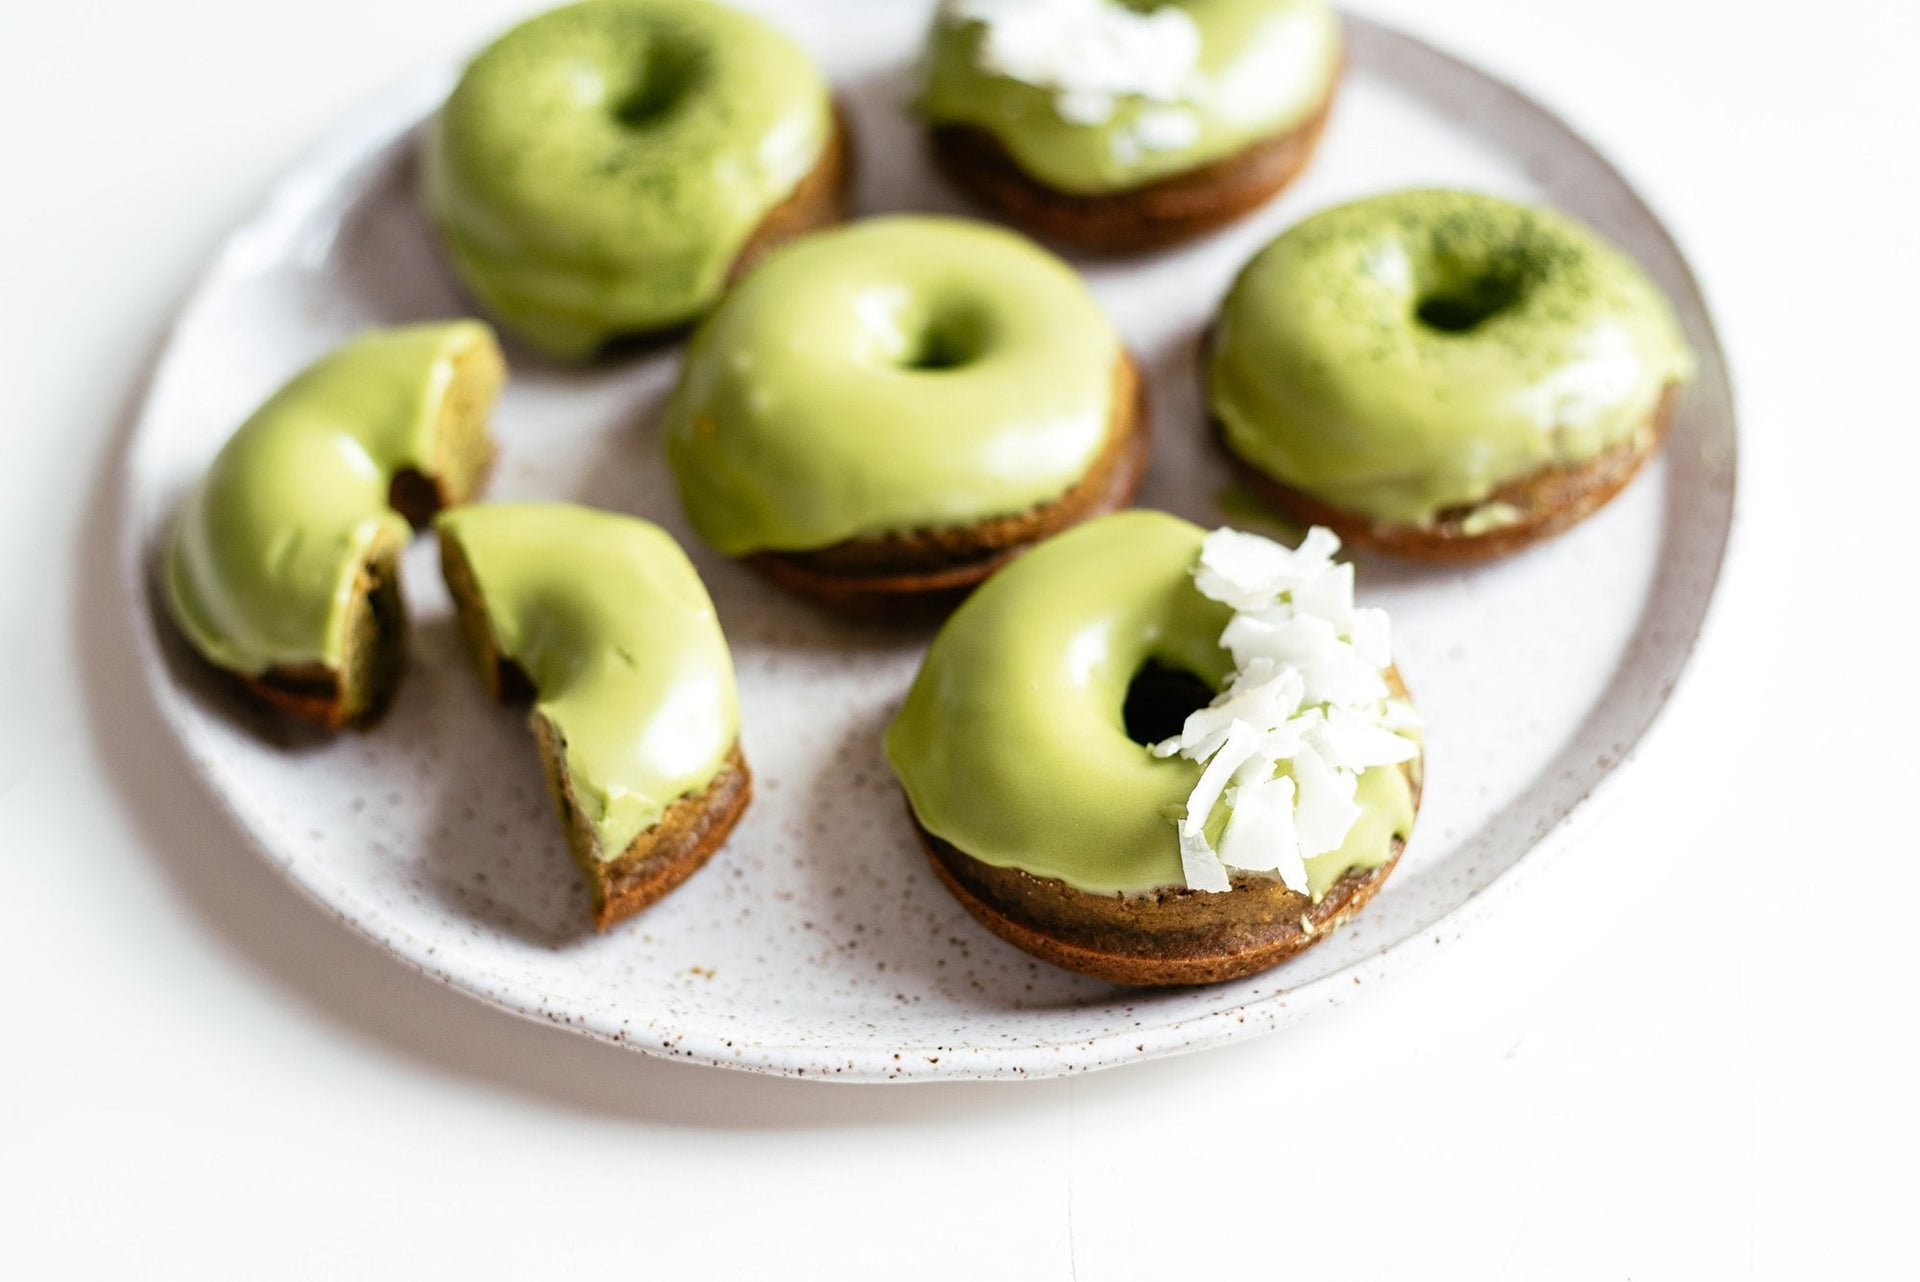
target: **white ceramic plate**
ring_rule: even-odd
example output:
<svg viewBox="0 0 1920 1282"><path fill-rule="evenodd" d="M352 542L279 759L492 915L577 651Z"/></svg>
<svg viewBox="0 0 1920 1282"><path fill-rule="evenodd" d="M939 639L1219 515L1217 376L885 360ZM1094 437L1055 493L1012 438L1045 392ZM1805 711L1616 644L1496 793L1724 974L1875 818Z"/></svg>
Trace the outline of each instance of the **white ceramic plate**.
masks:
<svg viewBox="0 0 1920 1282"><path fill-rule="evenodd" d="M1706 612L1729 532L1736 454L1732 407L1720 349L1683 256L1623 178L1552 115L1506 86L1406 36L1350 18L1351 72L1316 163L1285 197L1224 233L1172 253L1082 266L1148 374L1157 454L1140 501L1216 525L1226 473L1204 441L1196 341L1236 269L1278 229L1339 200L1405 185L1462 185L1561 205L1624 245L1667 291L1702 362L1680 402L1666 454L1611 507L1561 539L1501 564L1461 571L1361 561L1361 596L1394 612L1398 657L1430 724L1426 805L1407 855L1381 896L1350 926L1292 963L1235 984L1158 993L1120 989L1035 963L978 928L940 888L917 848L878 743L922 653L923 637L843 625L785 598L690 537L664 467L652 420L676 370L676 349L586 373L557 370L518 350L496 426L504 448L490 498L567 498L652 518L679 536L704 573L735 651L757 798L731 840L703 872L630 925L595 937L519 712L487 704L459 644L429 538L415 544L404 566L414 642L397 704L374 732L323 739L251 710L207 674L154 614L150 578L156 544L179 497L246 412L307 359L360 328L463 311L416 209L413 130L451 84L452 68L413 81L344 125L287 177L217 256L178 321L130 448L125 580L159 705L209 785L271 862L330 911L418 968L488 1002L647 1052L779 1074L860 1079L1046 1076L1192 1049L1277 1028L1360 991L1357 986L1455 932L1517 863L1563 843L1670 696ZM919 6L791 3L774 15L824 57L850 108L861 148L860 211L962 208L928 171L902 104L926 13Z"/></svg>

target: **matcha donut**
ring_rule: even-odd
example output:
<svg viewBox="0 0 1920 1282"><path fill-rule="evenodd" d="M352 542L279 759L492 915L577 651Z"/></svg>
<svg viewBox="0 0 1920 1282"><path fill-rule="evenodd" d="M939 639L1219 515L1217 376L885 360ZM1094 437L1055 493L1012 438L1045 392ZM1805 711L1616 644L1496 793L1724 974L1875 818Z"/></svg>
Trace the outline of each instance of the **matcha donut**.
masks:
<svg viewBox="0 0 1920 1282"><path fill-rule="evenodd" d="M1352 607L1352 568L1329 560L1338 540L1319 530L1297 552L1237 531L1207 532L1163 513L1138 511L1099 518L1046 542L984 585L949 620L932 645L884 745L936 870L972 915L1013 944L1067 967L1124 983L1194 983L1248 974L1298 953L1363 904L1381 884L1408 836L1418 798L1418 746L1397 732L1414 724L1386 652L1385 616Z"/></svg>
<svg viewBox="0 0 1920 1282"><path fill-rule="evenodd" d="M457 321L367 332L323 356L291 379L235 431L180 508L164 555L165 602L176 625L199 653L268 703L330 728L368 721L384 708L399 674L404 632L398 585L398 559L411 531L442 507L465 501L477 489L494 454L485 424L506 372L491 330L477 321Z"/></svg>
<svg viewBox="0 0 1920 1282"><path fill-rule="evenodd" d="M744 558L787 588L856 613L884 615L949 607L972 586L1033 542L1095 512L1123 505L1137 484L1147 449L1138 378L1112 325L1071 268L1019 236L985 224L935 217L890 217L821 233L779 251L751 273L695 333L665 415L665 446L689 518L700 537L724 554Z"/></svg>
<svg viewBox="0 0 1920 1282"><path fill-rule="evenodd" d="M457 275L492 315L530 345L557 358L584 361L615 338L670 330L705 313L750 258L776 242L842 216L848 178L845 141L820 74L796 43L755 18L700 0L586 0L527 20L498 39L471 62L425 137L424 182L427 205Z"/></svg>
<svg viewBox="0 0 1920 1282"><path fill-rule="evenodd" d="M1485 195L1453 191L1404 191L1343 205L1309 218L1268 244L1241 272L1224 303L1211 341L1206 380L1216 428L1229 453L1282 512L1299 522L1327 524L1352 543L1415 557L1450 560L1501 555L1573 524L1618 492L1659 444L1677 387L1691 376L1693 360L1666 299L1626 255L1566 216Z"/></svg>
<svg viewBox="0 0 1920 1282"><path fill-rule="evenodd" d="M1322 131L1344 62L1338 18L1322 0L943 0L933 25L919 109L929 125L935 160L953 180L1025 228L1088 249L1122 252L1163 246L1214 228L1269 200L1304 168Z"/></svg>
<svg viewBox="0 0 1920 1282"><path fill-rule="evenodd" d="M710 600L693 566L669 534L647 522L565 503L477 505L446 513L438 520L443 570L482 678L496 698L534 697L530 719L573 856L592 897L594 924L603 929L659 899L702 865L726 837L748 803L751 779L739 746L739 713L731 657Z"/></svg>

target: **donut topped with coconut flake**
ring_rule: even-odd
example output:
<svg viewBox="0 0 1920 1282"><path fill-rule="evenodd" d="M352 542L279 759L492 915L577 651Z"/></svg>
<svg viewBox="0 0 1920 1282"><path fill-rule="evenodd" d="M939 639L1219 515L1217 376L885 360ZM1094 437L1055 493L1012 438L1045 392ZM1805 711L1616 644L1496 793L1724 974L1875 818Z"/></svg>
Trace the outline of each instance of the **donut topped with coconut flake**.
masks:
<svg viewBox="0 0 1920 1282"><path fill-rule="evenodd" d="M1254 142L1303 124L1325 102L1342 59L1338 19L1322 0L1164 0L1151 4L1106 0L944 0L934 24L919 107L930 123L979 127L991 133L1027 173L1060 192L1091 194L1124 190L1224 159Z"/></svg>
<svg viewBox="0 0 1920 1282"><path fill-rule="evenodd" d="M1334 560L1338 539L1317 529L1296 549L1234 530L1207 531L1163 513L1134 511L1094 520L1045 543L987 581L940 632L887 738L887 751L922 829L986 865L1017 869L1098 895L1143 896L1174 890L1226 893L1251 876L1318 899L1347 872L1386 864L1411 829L1420 757L1416 718L1392 665L1385 614L1354 605L1352 567Z"/></svg>

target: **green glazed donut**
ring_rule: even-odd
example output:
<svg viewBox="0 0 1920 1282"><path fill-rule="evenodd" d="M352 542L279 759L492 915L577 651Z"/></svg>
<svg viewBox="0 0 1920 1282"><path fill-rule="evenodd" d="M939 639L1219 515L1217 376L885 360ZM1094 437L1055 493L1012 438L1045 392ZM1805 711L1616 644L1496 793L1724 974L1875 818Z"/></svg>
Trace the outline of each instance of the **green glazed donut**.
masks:
<svg viewBox="0 0 1920 1282"><path fill-rule="evenodd" d="M1506 525L1547 534L1610 498L1657 442L1671 389L1691 377L1693 360L1665 298L1630 259L1585 227L1555 212L1460 191L1404 191L1345 204L1307 219L1270 243L1242 270L1223 305L1212 339L1207 375L1211 409L1229 452L1280 488L1299 518L1332 524L1345 538L1418 555L1499 535Z"/></svg>
<svg viewBox="0 0 1920 1282"><path fill-rule="evenodd" d="M477 488L494 454L484 424L506 372L491 331L480 322L465 320L366 332L323 356L292 378L234 432L179 510L165 554L166 604L179 629L206 659L246 680L259 696L330 727L362 720L379 711L398 672L401 633L396 562L410 535L409 520L424 522L440 506L463 501Z"/></svg>
<svg viewBox="0 0 1920 1282"><path fill-rule="evenodd" d="M1022 170L1054 191L1083 195L1123 192L1225 159L1251 145L1302 125L1322 107L1338 78L1342 56L1338 19L1322 0L1174 0L1037 5L1001 0L944 0L934 26L919 109L932 124L975 126L992 134Z"/></svg>
<svg viewBox="0 0 1920 1282"><path fill-rule="evenodd" d="M503 325L543 352L565 359L587 359L613 337L664 330L696 318L719 298L735 265L771 211L791 197L837 143L828 87L801 48L762 21L702 0L587 0L532 18L499 38L471 63L426 135L425 188L429 210L459 278Z"/></svg>
<svg viewBox="0 0 1920 1282"><path fill-rule="evenodd" d="M1025 511L1058 498L1084 476L1110 442L1123 349L1114 329L1072 269L1016 234L979 223L935 217L889 217L815 235L775 253L743 281L693 337L665 418L666 449L687 513L701 538L726 555L810 549L902 531L964 526Z"/></svg>
<svg viewBox="0 0 1920 1282"><path fill-rule="evenodd" d="M1162 512L1131 511L1098 518L1044 543L989 580L958 610L935 639L900 712L886 732L885 749L922 830L985 865L1018 869L1094 896L1142 897L1186 885L1175 823L1201 776L1200 765L1183 757L1158 757L1128 733L1124 711L1131 685L1150 663L1191 674L1217 689L1233 665L1220 640L1233 612L1197 591L1193 574L1206 531ZM1409 778L1398 768L1380 766L1361 775L1356 796L1362 813L1341 847L1305 861L1310 893L1316 900L1350 870L1383 866L1411 827L1414 805Z"/></svg>

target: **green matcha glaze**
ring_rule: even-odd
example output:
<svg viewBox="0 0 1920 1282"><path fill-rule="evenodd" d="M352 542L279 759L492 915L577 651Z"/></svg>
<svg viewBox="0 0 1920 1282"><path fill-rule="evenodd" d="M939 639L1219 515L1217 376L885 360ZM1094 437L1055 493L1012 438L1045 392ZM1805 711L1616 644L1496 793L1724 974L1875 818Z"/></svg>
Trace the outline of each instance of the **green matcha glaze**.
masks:
<svg viewBox="0 0 1920 1282"><path fill-rule="evenodd" d="M1310 118L1334 87L1343 60L1338 19L1321 0L1144 0L1127 6L1141 11L1174 6L1190 15L1201 37L1197 85L1176 103L1156 103L1135 94L1118 97L1111 117L1100 123L1077 123L1061 117L1054 88L1029 84L984 70L978 62L983 26L943 11L933 28L919 110L930 123L978 126L993 134L1024 172L1057 191L1090 195L1126 190L1218 161L1254 143L1287 132ZM1139 143L1142 115L1170 107L1191 115L1194 127L1181 146L1150 146Z"/></svg>
<svg viewBox="0 0 1920 1282"><path fill-rule="evenodd" d="M1122 711L1130 682L1149 660L1189 671L1218 686L1232 664L1217 642L1231 612L1199 594L1191 578L1205 531L1164 513L1132 511L1099 518L1049 540L994 576L956 612L935 639L901 711L887 731L885 748L922 826L982 862L1054 878L1087 892L1138 894L1185 883L1174 825L1202 771L1197 762L1156 757L1126 734ZM1407 834L1414 814L1409 787L1398 767L1365 772L1356 795L1365 812L1341 849L1307 860L1310 890L1317 897L1349 868L1378 866L1390 856L1393 836Z"/></svg>
<svg viewBox="0 0 1920 1282"><path fill-rule="evenodd" d="M672 537L649 522L571 505L531 503L475 505L449 511L435 522L441 537L459 546L476 585L497 645L528 677L537 693L532 715L549 723L563 747L572 790L607 859L617 858L679 798L704 789L720 771L739 736L739 713L730 654L709 597L696 571Z"/></svg>
<svg viewBox="0 0 1920 1282"><path fill-rule="evenodd" d="M1430 525L1442 512L1481 504L1501 485L1547 466L1578 464L1637 437L1666 387L1692 377L1693 360L1666 300L1629 258L1565 216L1478 194L1444 191L1406 191L1364 200L1317 214L1277 238L1245 267L1229 293L1214 334L1209 374L1210 402L1231 449L1261 471L1343 510L1402 525ZM1480 524L1496 528L1503 515L1490 509Z"/></svg>
<svg viewBox="0 0 1920 1282"><path fill-rule="evenodd" d="M933 217L891 217L816 234L776 253L748 276L694 335L665 418L666 448L690 519L701 538L725 554L818 548L852 538L906 530L961 526L1020 512L1059 497L1086 473L1108 440L1121 345L1112 326L1070 267L1019 236L984 224Z"/></svg>
<svg viewBox="0 0 1920 1282"><path fill-rule="evenodd" d="M325 355L290 380L235 431L180 509L169 545L165 571L170 612L197 649L222 667L256 676L273 667L317 663L338 670L344 657L346 620L360 566L381 543L404 545L410 533L407 521L387 505L392 478L403 469L431 470L436 422L453 380L455 357L473 344L494 342L488 327L472 320L367 332Z"/></svg>
<svg viewBox="0 0 1920 1282"><path fill-rule="evenodd" d="M828 87L800 47L759 20L701 0L590 0L532 18L500 38L474 59L428 133L424 151L427 202L456 270L469 289L502 323L537 348L562 359L587 359L615 336L665 329L695 318L719 299L731 268L755 228L816 164L833 128Z"/></svg>

